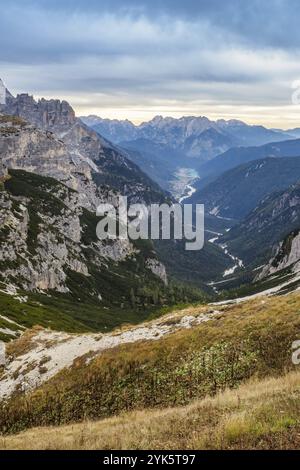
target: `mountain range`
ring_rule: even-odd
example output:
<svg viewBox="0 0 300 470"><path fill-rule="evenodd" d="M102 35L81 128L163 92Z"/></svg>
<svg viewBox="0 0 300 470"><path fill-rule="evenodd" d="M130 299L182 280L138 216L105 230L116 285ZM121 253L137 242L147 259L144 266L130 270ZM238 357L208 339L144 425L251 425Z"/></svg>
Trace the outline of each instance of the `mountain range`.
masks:
<svg viewBox="0 0 300 470"><path fill-rule="evenodd" d="M104 120L95 116L84 118L87 125L128 151L128 157L143 168L152 178L174 194L180 169L193 169L198 177L189 183L195 188L192 196L185 196L185 203L204 203L206 211L206 239L213 238L210 234L215 231L217 236L213 244L219 246L225 254L230 256L235 264L234 268L224 270L223 275L234 271L236 280L219 286L225 288L251 282L257 278L256 268L263 263L261 279L268 278L272 271L268 267L272 262L272 257L284 242L285 237L298 226L299 222L294 212L276 219L277 226L271 222L267 222L268 217L267 212L263 211L264 222L268 228L262 229L256 219L260 207L268 203L268 198L274 198L274 206L282 204L276 199L282 190L287 198L290 190L294 196L294 185L300 180L300 157L300 136L298 127L287 131L269 129L259 126L250 126L240 121L211 121L206 118L184 117L180 119L156 117L149 121L136 126L128 121ZM293 260L296 255L294 251L289 255ZM165 259L168 265L170 259L169 255ZM222 272L219 268L219 275L222 279ZM197 270L193 265L193 273Z"/></svg>
<svg viewBox="0 0 300 470"><path fill-rule="evenodd" d="M261 146L233 147L224 153L219 155L215 158L205 164L201 168L201 176L204 180L199 185L203 187L206 184L222 173L243 163L268 157L276 158L281 157L296 157L300 156L300 139L293 139L289 140L284 140L280 142L272 142Z"/></svg>
<svg viewBox="0 0 300 470"><path fill-rule="evenodd" d="M83 122L112 142L124 148L129 152L128 156L164 188L172 192L174 188L174 182L178 178L177 171L181 168L189 168L194 170L202 177L201 169L203 164L233 147L248 145L262 145L266 143L280 141L293 137L283 132L271 130L261 126L251 126L241 121L235 120L226 121L222 120L212 121L205 117L183 117L179 119L168 117L157 116L148 122L136 125L127 120L123 121L104 119L95 116L81 117Z"/></svg>
<svg viewBox="0 0 300 470"><path fill-rule="evenodd" d="M2 215L2 241L7 237L10 241L1 252L2 282L18 286L25 292L52 291L78 300L76 285L81 285L81 300L88 303L89 295L102 312L106 309L128 312L143 310L146 304L153 308L162 302L204 295L197 288L211 294L211 285L233 271L243 284L243 272L254 269L261 263L267 266L280 244L290 232L297 229L298 219L288 213L287 218L280 216L276 227L268 222L269 213L263 207L284 192L283 198L295 200L294 188L300 178L300 142L287 132L270 130L260 126L249 126L240 121L211 121L205 117L164 118L158 116L147 123L136 126L128 121L105 120L95 117L77 118L71 106L65 101L41 99L37 101L27 94L13 96L7 89L7 101L0 109L0 142L2 190L1 197L6 209ZM95 209L100 202L115 202L117 194L128 195L130 202L157 203L168 203L175 199L164 189L173 181L175 185L179 170L194 169L195 165L204 176L193 183L196 190L192 196L185 196L186 203L204 203L206 210L206 242L203 249L195 253L185 252L183 243L170 240L140 243L118 240L106 244L98 241L94 232L97 224ZM15 238L9 227L16 225L22 217L21 232ZM215 157L211 157L227 146L231 148ZM206 152L209 138L211 152ZM238 146L246 143L251 146L245 147ZM232 265L241 259L233 270Z"/></svg>
<svg viewBox="0 0 300 470"><path fill-rule="evenodd" d="M148 122L144 122L139 125L135 125L127 120L123 121L104 119L94 116L81 117L84 123L88 125L112 142L119 144L122 142L133 141L140 138L149 140L153 142L163 144L182 152L187 157L196 158L201 162L207 160L219 154L229 148L235 145L261 145L265 143L283 140L288 137L285 132L268 129L262 126L252 125L248 125L242 121L232 120L227 121L223 120L212 121L205 117L196 117L190 116L179 118L156 116Z"/></svg>
<svg viewBox="0 0 300 470"><path fill-rule="evenodd" d="M51 426L105 418L129 410L142 409L159 407L159 419L165 407L178 418L178 407L200 398L215 394L255 376L285 373L290 366L290 345L299 329L299 301L296 293L285 295L300 288L300 139L289 139L291 135L233 121L212 123L205 118L154 119L151 125L134 126L130 123L106 122L107 132L101 136L98 117L84 123L66 101L36 99L26 94L14 96L7 91L7 102L0 111L0 339L6 342L7 359L0 369L0 423L1 432L16 432L41 424ZM185 240L98 240L96 208L99 203L116 204L118 195L126 195L132 203L174 203L175 197L183 203L205 203L205 242L202 251L185 251ZM254 146L269 138L286 140ZM189 412L195 430L195 413L193 407ZM278 408L280 424L284 407L282 402ZM205 399L197 405L203 411L207 404ZM213 158L214 153L224 150L228 145L230 149ZM177 423L182 437L182 416ZM145 127L140 136L136 128ZM268 385L259 383L262 390Z"/></svg>
<svg viewBox="0 0 300 470"><path fill-rule="evenodd" d="M207 213L223 218L228 218L240 220L249 214L264 197L274 192L285 189L299 180L300 172L300 157L296 158L287 157L285 158L268 158L251 161L235 167L223 173L212 182L208 184L202 189L197 190L190 198L186 199L185 203L204 203Z"/></svg>
<svg viewBox="0 0 300 470"><path fill-rule="evenodd" d="M1 284L5 292L20 290L24 298L38 299L39 304L45 306L45 292L51 293L53 305L56 309L60 302L67 302L68 311L76 310L78 327L102 328L124 322L126 318L135 321L149 309L150 311L170 302L201 298L204 291L210 290L206 283L212 280L230 264L230 259L219 247L207 245L204 249L194 254L185 251L184 243L168 242L135 242L120 240L103 243L98 240L95 232L98 220L95 214L96 206L103 201L115 204L117 195L128 195L129 202L152 203L169 203L172 199L165 191L128 158L126 152L91 129L78 118L69 104L58 100L37 100L26 94L14 96L7 90L7 103L0 108L0 131L1 225ZM95 319L87 319L85 311L90 308ZM77 306L78 301L82 306L79 314ZM66 319L69 329L72 322Z"/></svg>
<svg viewBox="0 0 300 470"><path fill-rule="evenodd" d="M221 242L226 242L231 252L235 254L242 259L245 265L253 265L254 262L258 266L270 259L278 247L280 242L284 240L286 236L300 227L300 178L298 178L298 182L283 190L273 192L262 199L255 209L250 212L244 219L235 226L220 239Z"/></svg>

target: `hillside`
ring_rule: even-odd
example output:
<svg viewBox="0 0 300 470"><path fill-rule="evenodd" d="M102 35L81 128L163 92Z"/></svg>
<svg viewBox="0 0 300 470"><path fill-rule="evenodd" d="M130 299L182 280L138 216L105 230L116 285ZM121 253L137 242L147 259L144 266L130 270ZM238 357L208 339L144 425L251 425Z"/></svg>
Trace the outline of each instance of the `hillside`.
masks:
<svg viewBox="0 0 300 470"><path fill-rule="evenodd" d="M300 231L299 229L297 229L288 234L279 244L276 251L275 255L263 269L258 278L263 278L286 269L287 268L291 268L296 273L300 271L299 266L300 254L299 249L300 245L299 241Z"/></svg>
<svg viewBox="0 0 300 470"><path fill-rule="evenodd" d="M9 358L0 380L1 396L17 386L18 393L6 402L1 401L0 424L2 431L14 433L36 426L60 425L115 416L126 411L137 411L132 415L113 418L112 423L125 422L132 430L131 416L147 426L148 418L154 424L159 417L174 417L174 424L185 412L188 426L192 409L195 423L215 435L212 446L221 446L217 437L228 418L228 446L265 446L269 440L279 447L277 432L297 431L299 415L298 400L286 402L284 398L285 391L298 389L299 374L291 371L295 368L291 361L291 343L298 339L300 332L299 313L299 293L278 297L258 297L241 303L215 306L196 306L172 312L158 319L133 328L127 328L104 335L69 335L38 329L28 331L7 346ZM134 446L135 434L117 432L115 445L109 430L110 420L90 425L99 428L108 425L107 441L102 442L102 432L96 445L100 447L108 445ZM169 448L174 442L191 443L194 427L186 436L187 441L180 441L176 424L166 436L166 440L159 441L164 425L160 429L156 423L157 442ZM153 445L156 435L151 433L153 439L147 435L140 445ZM200 441L198 435L194 445L200 447L209 445L206 440ZM222 393L228 388L235 388L245 382L240 391ZM18 437L2 439L2 446L6 442L18 442ZM200 412L207 403L210 410L209 415ZM273 412L266 415L262 410L271 408ZM73 429L87 429L82 424ZM249 378L257 382L247 385ZM219 394L215 399L206 396ZM63 358L63 362L57 361L57 357ZM64 439L60 445L67 445ZM171 409L178 406L187 408Z"/></svg>
<svg viewBox="0 0 300 470"><path fill-rule="evenodd" d="M257 266L263 264L270 259L279 243L291 232L300 228L300 214L299 207L300 186L298 182L285 190L273 193L265 198L261 202L244 220L234 227L220 239L221 243L226 243L232 252L241 258L246 265L255 263Z"/></svg>
<svg viewBox="0 0 300 470"><path fill-rule="evenodd" d="M202 165L199 171L200 175L204 180L200 185L203 186L222 173L230 169L253 160L257 160L269 157L275 158L284 157L296 157L300 156L300 139L287 140L285 139L280 142L276 141L260 146L251 146L235 147L230 149L224 153L220 154L210 161Z"/></svg>
<svg viewBox="0 0 300 470"><path fill-rule="evenodd" d="M9 112L14 116L0 115L0 142L1 164L8 168L19 169L55 178L80 194L79 204L87 210L94 211L98 204L106 200L110 201L118 194L126 195L131 203L162 203L171 201L170 195L163 190L133 162L127 158L127 153L123 152L80 121L69 104L58 100L37 100L26 94L13 96L8 92L8 99L6 105L1 107L2 111ZM225 270L230 262L229 258L216 247L205 247L197 256L197 275L193 277L193 286L210 290L203 283L211 280L221 271ZM163 258L175 250L178 254L176 265L171 261L168 267L168 277L180 282L190 281L190 276L186 267L191 257L183 248L183 244L172 243L166 247L157 243L156 252L160 251ZM205 269L208 257L214 260L209 270ZM133 263L130 269L136 269ZM189 291L189 286L182 289ZM115 251L120 251L117 245Z"/></svg>
<svg viewBox="0 0 300 470"><path fill-rule="evenodd" d="M7 90L7 98L5 106L0 104L0 111L3 115L4 126L9 127L5 122L10 115L18 117L31 125L31 134L35 132L48 137L48 141L52 139L68 154L68 158L76 171L82 174L81 165L89 165L91 176L97 186L106 185L129 196L133 201L160 202L164 201L167 196L156 183L155 183L116 147L78 119L69 103L53 99L49 100L41 99L37 101L26 93L20 94L15 97ZM22 132L20 136L15 132L10 135L1 130L0 138L6 137L5 146L13 145L12 157L21 149L26 129L19 126L17 131ZM33 153L40 153L39 143L34 141L26 153L27 159ZM55 178L60 179L60 167L57 166ZM38 171L38 168L30 171Z"/></svg>
<svg viewBox="0 0 300 470"><path fill-rule="evenodd" d="M88 329L107 328L112 323L113 325L138 318L146 310L150 311L161 304L184 300L193 290L171 284L167 287L167 278L164 266L160 263L151 243L137 241L132 243L127 240L107 241L98 240L96 234L97 217L94 213L81 206L79 193L70 189L52 178L40 176L20 170L10 170L0 190L1 212L0 286L4 292L11 290L24 292L20 297L26 299L29 293L40 296L39 302L41 306L49 303L45 295L56 298L56 310L60 301L62 307L69 303L68 311L72 313L53 316L53 326L58 322L63 330L64 318L74 319L73 329L82 328L84 324ZM88 304L93 315L85 316ZM28 308L27 301L23 299L23 310ZM45 324L45 316L36 321ZM22 315L16 321L23 324ZM194 292L192 296L201 294Z"/></svg>
<svg viewBox="0 0 300 470"><path fill-rule="evenodd" d="M39 427L14 435L0 438L0 450L29 450L33 448L39 450L92 450L107 449L130 450L134 449L169 450L177 449L188 450L245 450L249 449L264 450L298 450L300 445L299 435L300 427L299 412L299 402L300 376L299 372L293 372L278 378L270 378L262 380L253 380L233 390L221 393L215 397L196 401L190 405L166 409L128 412L116 417L98 421L86 421L82 423L55 427Z"/></svg>
<svg viewBox="0 0 300 470"><path fill-rule="evenodd" d="M240 165L224 173L211 183L204 188L197 191L188 199L184 202L193 204L200 203L205 204L205 208L208 213L225 218L242 219L266 196L275 191L279 191L287 188L292 184L300 180L300 158L267 158Z"/></svg>
<svg viewBox="0 0 300 470"><path fill-rule="evenodd" d="M184 405L194 399L217 393L227 387L233 387L255 375L263 378L267 376L280 373L291 368L291 344L299 337L299 293L281 297L258 297L235 305L227 304L215 306L196 306L172 313L146 324L117 331L109 335L89 335L73 336L49 331L29 330L20 339L10 343L7 348L9 359L0 381L0 389L2 397L16 387L20 392L9 401L9 407L2 403L0 426L15 431L42 424L48 425L79 421L84 418L97 419L117 414L125 410ZM29 391L40 384L37 391ZM22 391L27 389L26 400ZM56 360L58 356L62 358L62 362Z"/></svg>

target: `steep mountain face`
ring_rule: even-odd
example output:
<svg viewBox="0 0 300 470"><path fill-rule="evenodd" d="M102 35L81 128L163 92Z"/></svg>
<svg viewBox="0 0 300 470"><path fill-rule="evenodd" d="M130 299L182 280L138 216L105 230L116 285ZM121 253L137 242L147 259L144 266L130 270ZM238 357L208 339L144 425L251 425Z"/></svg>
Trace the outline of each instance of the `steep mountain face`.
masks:
<svg viewBox="0 0 300 470"><path fill-rule="evenodd" d="M25 93L21 94L14 98L9 91L7 91L6 104L1 106L0 107L0 112L4 112L6 114L19 116L24 118L29 122L43 129L45 129L60 133L70 128L76 121L75 113L71 106L65 101L61 101L53 99L49 100L42 99L37 102L33 97Z"/></svg>
<svg viewBox="0 0 300 470"><path fill-rule="evenodd" d="M269 262L262 270L260 274L258 275L258 279L262 279L268 276L272 275L288 268L292 268L292 272L296 273L300 272L300 230L295 230L288 234L279 244L275 255Z"/></svg>
<svg viewBox="0 0 300 470"><path fill-rule="evenodd" d="M2 254L4 263L9 265L3 269L3 282L31 292L46 291L78 296L78 285L82 287L84 297L91 295L101 308L108 303L113 304L115 309L140 307L145 304L156 305L162 302L172 302L199 296L185 287L166 287L167 275L158 243L154 249L151 242L132 243L125 241L113 241L107 246L101 248L99 256L104 259L100 266L89 259L94 255L82 254L82 245L89 247L91 243L97 245L95 209L100 202L115 202L118 195L128 195L130 202L158 203L171 201L168 195L119 150L74 116L71 108L65 105L55 105L56 115L52 114L53 105L43 100L37 102L23 95L13 98L9 92L5 109L11 111L12 115L0 114L0 133L1 177L4 181L3 203L9 208L0 216L16 225L19 217L13 212L16 202L13 198L21 198L24 216L19 226L19 234L16 241L21 251L13 244L7 260L5 248ZM17 171L29 172L39 178L54 177L51 204L62 204L70 209L69 204L54 194L58 187L54 183L63 184L68 190L76 193L76 214L62 211L58 223L50 207L43 208L45 215L39 209L39 198L44 201L47 195L18 176L18 182L13 184L18 175L7 172ZM198 269L193 285L203 286L205 281L213 277L220 264L225 269L229 260L214 246L209 252L205 249L197 254ZM178 265L172 270L173 264L167 274L181 280L189 280L188 269L182 267L187 264L185 246L171 242L167 251L172 257L177 251ZM38 241L38 249L33 256L28 248L32 237ZM78 231L76 240L63 231L65 226L73 226L72 233ZM217 260L213 268L208 271L205 267L208 258ZM80 234L84 233L84 226L88 227L88 243L82 241ZM10 194L11 183L15 192L20 184L20 194ZM58 237L47 235L54 230ZM33 124L25 119L33 119ZM9 232L9 241L13 238ZM104 288L108 296L102 293ZM42 179L38 184L43 186ZM17 213L23 214L18 208ZM68 108L67 112L60 111Z"/></svg>
<svg viewBox="0 0 300 470"><path fill-rule="evenodd" d="M195 192L192 197L186 200L187 203L203 203L207 213L224 218L242 219L252 210L253 210L264 197L273 192L282 190L297 182L300 178L300 158L266 158L241 165L224 173L203 189Z"/></svg>
<svg viewBox="0 0 300 470"><path fill-rule="evenodd" d="M71 188L78 191L81 195L81 204L87 208L94 209L103 199L101 195L101 191L96 185L93 180L93 172L98 171L93 162L85 158L80 154L72 152L63 141L57 139L53 133L39 129L18 117L12 116L0 115L0 152L2 165L7 168L21 169L39 174L45 176L50 176L62 182Z"/></svg>
<svg viewBox="0 0 300 470"><path fill-rule="evenodd" d="M211 121L205 117L184 117L179 119L169 118L164 118L157 116L149 122L140 125L138 129L143 137L153 141L158 142L181 151L188 157L195 158L199 161L194 164L210 159L221 151L230 147L236 142L233 136L229 136L219 127L217 123Z"/></svg>
<svg viewBox="0 0 300 470"><path fill-rule="evenodd" d="M213 127L206 129L198 135L192 135L186 138L183 145L182 151L189 157L198 158L201 162L212 159L216 155L225 151L229 148L236 144L238 141L234 135L229 135L222 131Z"/></svg>
<svg viewBox="0 0 300 470"><path fill-rule="evenodd" d="M93 175L97 175L96 180L97 185L101 184L108 185L126 195L131 195L133 200L159 202L166 197L162 190L130 160L109 142L87 126L76 117L73 109L67 102L56 100L48 100L42 99L36 102L33 97L26 94L21 94L14 98L7 89L6 105L0 105L0 110L3 114L16 116L22 118L39 129L53 133L58 140L62 140L75 165L81 166L83 162L91 168Z"/></svg>
<svg viewBox="0 0 300 470"><path fill-rule="evenodd" d="M138 306L167 284L166 270L157 257L151 243L136 248L127 240L117 240L102 244L96 237L97 218L94 210L101 201L115 203L117 194L129 194L131 202L156 202L167 201L164 192L123 155L108 142L75 118L72 108L66 103L60 103L55 100L35 102L32 97L21 95L14 99L8 91L6 105L1 107L12 115L0 114L1 199L1 279L5 287L10 286L29 292L51 292L78 297L78 288L81 287L80 298L91 299L102 309L114 305L115 309L134 308L132 298L135 297L134 306ZM144 295L143 290L147 284L148 293Z"/></svg>
<svg viewBox="0 0 300 470"><path fill-rule="evenodd" d="M97 303L103 308L115 305L116 308L131 307L132 295L147 286L149 292L163 288L167 283L166 270L159 261L150 243L139 247L128 240L100 241L96 235L96 227L98 220L95 214L82 206L80 194L52 178L17 170L9 170L8 175L3 179L0 193L1 207L0 220L1 224L0 235L1 242L0 253L0 286L13 286L24 291L62 293L71 295L76 299ZM105 200L109 200L109 194L104 194Z"/></svg>
<svg viewBox="0 0 300 470"><path fill-rule="evenodd" d="M129 198L130 202L143 202L147 203L156 202L164 202L168 196L151 178L141 171L139 167L116 148L103 138L78 120L69 130L62 135L62 139L75 157L80 158L82 155L93 168L93 179L97 186L106 185L114 189Z"/></svg>
<svg viewBox="0 0 300 470"><path fill-rule="evenodd" d="M204 183L210 182L212 180L222 173L241 164L251 161L269 157L277 158L282 157L296 157L300 156L300 139L293 139L291 140L285 140L281 142L274 142L257 147L241 147L233 148L218 156L209 162L208 162L201 167L200 176L205 180L199 184L202 188Z"/></svg>
<svg viewBox="0 0 300 470"><path fill-rule="evenodd" d="M219 241L227 244L230 251L243 260L245 266L257 266L266 263L275 253L278 248L278 244L290 233L300 227L300 184L298 183L283 191L273 193L265 198L261 202L241 223L234 227L225 235Z"/></svg>
<svg viewBox="0 0 300 470"><path fill-rule="evenodd" d="M65 135L64 140L59 139L52 132L39 129L18 117L1 115L0 120L0 152L3 177L8 169L17 169L31 172L46 177L52 177L77 193L78 205L94 214L96 206L101 202L114 202L119 192L114 188L125 189L121 194L129 194L131 201L158 202L167 202L159 187L156 192L154 183L147 185L148 180L132 162L127 169L127 160L112 151L109 160L107 150L104 154L98 135L92 131L93 140L89 131L84 125L75 123ZM184 250L184 244L179 245L171 241L167 252L169 257L173 257L176 251L177 264L175 268L171 262L168 273L184 281L189 280L189 269L183 266L189 265L189 259L197 260L197 275L193 275L193 283L202 286L205 281L214 277L219 267L226 269L228 261L221 251L214 247L208 252L206 247L194 256ZM22 270L24 277L28 279L28 284L23 281L22 288L38 289L43 285L46 289L64 290L66 286L60 287L60 278L54 282L50 267L53 258L52 247L55 241L50 242L45 245L49 248L49 265L33 276L31 269ZM166 271L164 265L158 260L164 258L165 250L158 243L155 249L156 253L160 253L158 259L153 247L148 249L153 253L142 265L147 267L157 279L166 282ZM130 254L132 248L128 249L128 243L125 241L111 242L111 252ZM96 216L88 215L90 231L95 236L97 221ZM65 265L70 250L75 251L70 245L63 249L66 254L62 258ZM213 266L209 269L205 268L208 258L213 260ZM130 265L133 274L136 270L135 262L131 258ZM126 172L120 173L120 161L124 162ZM115 286L119 285L116 277L112 276L111 281ZM49 269L51 280L45 281L46 271ZM22 256L17 258L16 264L21 263ZM32 277L36 278L32 285L29 281ZM46 246L42 251L46 258ZM77 223L77 228L80 232L81 228ZM120 263L120 259L116 259L115 263ZM63 268L59 264L58 271ZM93 278L97 279L97 272ZM126 293L131 292L129 287Z"/></svg>

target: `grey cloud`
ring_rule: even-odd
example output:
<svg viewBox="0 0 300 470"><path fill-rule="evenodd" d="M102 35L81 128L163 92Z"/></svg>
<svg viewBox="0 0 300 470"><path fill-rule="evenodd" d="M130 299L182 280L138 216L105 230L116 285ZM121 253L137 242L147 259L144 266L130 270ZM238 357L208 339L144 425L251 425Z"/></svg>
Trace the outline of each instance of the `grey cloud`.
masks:
<svg viewBox="0 0 300 470"><path fill-rule="evenodd" d="M86 14L98 16L107 12L123 14L129 13L134 16L143 14L150 18L160 19L164 14L170 18L206 20L214 27L219 27L226 31L233 32L239 36L241 41L245 41L255 46L261 46L290 48L297 48L299 44L300 32L298 25L298 13L299 4L298 0L252 0L248 2L244 0L157 0L91 0L87 1L81 0L57 0L47 1L41 0L37 1L31 0L15 0L9 3L18 6L48 11L57 12L61 15Z"/></svg>
<svg viewBox="0 0 300 470"><path fill-rule="evenodd" d="M222 104L282 104L287 100L289 83L300 77L299 45L300 37L296 13L299 4L294 0L251 1L237 0L218 1L214 0L157 1L109 0L83 2L79 0L49 1L26 0L6 2L2 5L0 20L0 75L14 91L29 91L33 93L72 97L74 101L87 107L116 106L124 107L136 104L146 107L157 103L184 109L190 103L204 101Z"/></svg>

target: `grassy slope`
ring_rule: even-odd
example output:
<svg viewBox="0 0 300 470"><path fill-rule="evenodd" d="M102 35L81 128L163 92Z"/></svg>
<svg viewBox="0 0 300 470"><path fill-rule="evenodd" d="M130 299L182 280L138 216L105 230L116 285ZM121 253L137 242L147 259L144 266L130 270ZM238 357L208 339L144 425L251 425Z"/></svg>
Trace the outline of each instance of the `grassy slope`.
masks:
<svg viewBox="0 0 300 470"><path fill-rule="evenodd" d="M101 421L90 421L68 426L44 428L36 428L17 435L0 438L0 449L199 449L300 449L300 372L296 371L280 377L249 381L235 390L227 390L213 398L207 398L195 401L187 406L166 409L134 411Z"/></svg>
<svg viewBox="0 0 300 470"><path fill-rule="evenodd" d="M291 343L300 338L300 295L296 293L288 296L252 300L247 303L223 307L222 314L215 319L188 330L182 330L155 342L142 342L125 345L115 349L106 351L88 364L80 360L76 361L73 368L64 370L39 389L26 395L14 398L7 406L3 406L0 411L0 429L7 432L17 432L29 427L40 425L54 425L76 422L86 419L100 419L126 411L136 409L162 408L171 406L186 405L193 400L216 394L227 387L234 387L254 376L261 378L280 374L292 368L291 357ZM194 307L193 313L203 311L210 307Z"/></svg>

